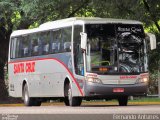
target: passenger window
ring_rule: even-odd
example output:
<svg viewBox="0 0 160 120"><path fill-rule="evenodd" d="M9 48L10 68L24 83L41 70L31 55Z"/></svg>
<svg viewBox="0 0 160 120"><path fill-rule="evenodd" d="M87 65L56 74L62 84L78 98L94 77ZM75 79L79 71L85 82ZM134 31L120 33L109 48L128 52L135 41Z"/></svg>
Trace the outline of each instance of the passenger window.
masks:
<svg viewBox="0 0 160 120"><path fill-rule="evenodd" d="M43 32L40 34L40 38L42 46L42 54L44 55L49 54L50 44L50 33L48 30L47 32Z"/></svg>
<svg viewBox="0 0 160 120"><path fill-rule="evenodd" d="M31 36L30 34L31 44L31 52L32 56L35 56L40 55L40 43L39 45L40 41L38 38L38 35L36 34L32 34Z"/></svg>
<svg viewBox="0 0 160 120"><path fill-rule="evenodd" d="M61 30L57 29L59 30L52 31L51 36L52 36L51 45L51 53L57 53L61 52Z"/></svg>
<svg viewBox="0 0 160 120"><path fill-rule="evenodd" d="M63 28L62 31L62 51L65 52L70 52L71 50L71 38L72 28L70 27L66 28Z"/></svg>
<svg viewBox="0 0 160 120"><path fill-rule="evenodd" d="M30 39L29 41L28 36L24 36L26 37L22 37L22 57L29 57L30 55Z"/></svg>
<svg viewBox="0 0 160 120"><path fill-rule="evenodd" d="M18 38L13 38L12 45L13 49L12 47L13 53L12 54L12 58L20 58L21 56L21 37L16 37Z"/></svg>
<svg viewBox="0 0 160 120"><path fill-rule="evenodd" d="M15 53L16 49L15 51L16 47L16 38L11 38L11 44L10 53L11 57L10 55L11 58L15 58Z"/></svg>

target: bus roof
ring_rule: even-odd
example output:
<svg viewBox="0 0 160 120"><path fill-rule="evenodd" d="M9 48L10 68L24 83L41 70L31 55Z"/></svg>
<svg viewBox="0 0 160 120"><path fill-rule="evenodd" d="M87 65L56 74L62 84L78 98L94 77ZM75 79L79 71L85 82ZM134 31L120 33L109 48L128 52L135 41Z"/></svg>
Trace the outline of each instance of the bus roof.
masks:
<svg viewBox="0 0 160 120"><path fill-rule="evenodd" d="M114 24L142 24L141 22L134 20L118 19L107 18L91 17L71 17L73 18L68 18L54 21L48 22L45 23L41 25L37 28L31 29L17 30L12 33L11 36L16 36L25 35L31 33L42 31L48 30L50 29L54 29L62 27L70 26L74 23L79 24L103 24L107 23Z"/></svg>

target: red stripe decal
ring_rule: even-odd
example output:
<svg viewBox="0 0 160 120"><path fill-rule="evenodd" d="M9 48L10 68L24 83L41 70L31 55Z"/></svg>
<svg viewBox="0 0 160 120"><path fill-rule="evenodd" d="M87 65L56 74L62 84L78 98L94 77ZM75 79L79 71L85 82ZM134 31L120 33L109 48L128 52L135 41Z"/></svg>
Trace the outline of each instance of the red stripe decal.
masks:
<svg viewBox="0 0 160 120"><path fill-rule="evenodd" d="M14 61L16 62L12 61L14 62L8 62L9 64L21 62L25 62L34 61L47 60L53 60L59 62L67 71L70 75L74 81L76 85L78 88L78 89L83 97L83 95L84 95L77 81L74 76L71 72L63 62L55 58L40 58L36 59L28 60L22 61L24 60Z"/></svg>

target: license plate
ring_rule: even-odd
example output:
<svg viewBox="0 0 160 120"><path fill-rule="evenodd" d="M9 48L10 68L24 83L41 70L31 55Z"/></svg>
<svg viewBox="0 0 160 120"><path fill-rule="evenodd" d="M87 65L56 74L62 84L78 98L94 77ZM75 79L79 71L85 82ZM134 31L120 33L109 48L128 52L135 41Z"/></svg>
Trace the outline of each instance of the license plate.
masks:
<svg viewBox="0 0 160 120"><path fill-rule="evenodd" d="M124 88L115 88L114 87L113 92L117 93L121 93L124 92Z"/></svg>

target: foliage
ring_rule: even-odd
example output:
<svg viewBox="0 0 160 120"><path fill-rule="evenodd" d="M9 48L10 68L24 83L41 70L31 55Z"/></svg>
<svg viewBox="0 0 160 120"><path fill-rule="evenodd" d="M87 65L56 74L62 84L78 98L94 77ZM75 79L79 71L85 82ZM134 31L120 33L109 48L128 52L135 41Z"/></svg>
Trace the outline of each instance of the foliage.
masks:
<svg viewBox="0 0 160 120"><path fill-rule="evenodd" d="M148 94L156 94L157 96L158 92L158 73L159 72L155 71L154 72L150 74L150 79L152 80L149 81L149 85Z"/></svg>

